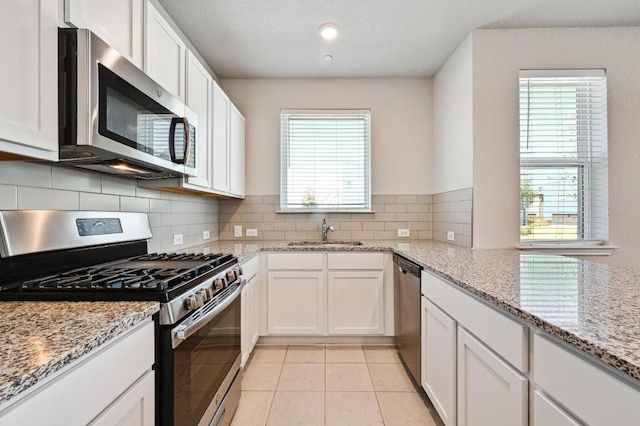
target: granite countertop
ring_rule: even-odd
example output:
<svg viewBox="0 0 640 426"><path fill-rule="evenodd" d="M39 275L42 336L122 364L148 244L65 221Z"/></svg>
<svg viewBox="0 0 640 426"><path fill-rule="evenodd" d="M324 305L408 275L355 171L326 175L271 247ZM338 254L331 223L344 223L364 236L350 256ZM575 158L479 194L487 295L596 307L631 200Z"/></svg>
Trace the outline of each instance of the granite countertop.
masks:
<svg viewBox="0 0 640 426"><path fill-rule="evenodd" d="M0 405L61 369L116 336L153 315L159 308L158 302L0 302L0 354Z"/></svg>
<svg viewBox="0 0 640 426"><path fill-rule="evenodd" d="M488 250L464 248L433 241L365 241L363 246L287 246L287 242L275 241L248 242L221 241L191 248L190 251L233 252L242 263L262 251L391 251L403 256L499 308L564 341L635 379L640 381L640 270L624 268L561 256L538 254L516 250Z"/></svg>

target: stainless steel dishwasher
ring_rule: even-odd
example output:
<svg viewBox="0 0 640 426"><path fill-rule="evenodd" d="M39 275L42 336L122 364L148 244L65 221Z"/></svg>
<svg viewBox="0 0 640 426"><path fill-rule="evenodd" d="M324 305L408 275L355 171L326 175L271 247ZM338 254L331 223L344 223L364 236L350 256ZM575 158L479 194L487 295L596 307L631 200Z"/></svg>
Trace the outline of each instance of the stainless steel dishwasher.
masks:
<svg viewBox="0 0 640 426"><path fill-rule="evenodd" d="M396 345L403 362L419 386L421 382L421 343L420 339L421 313L421 273L422 267L394 253L393 259L394 263L394 275L395 325Z"/></svg>

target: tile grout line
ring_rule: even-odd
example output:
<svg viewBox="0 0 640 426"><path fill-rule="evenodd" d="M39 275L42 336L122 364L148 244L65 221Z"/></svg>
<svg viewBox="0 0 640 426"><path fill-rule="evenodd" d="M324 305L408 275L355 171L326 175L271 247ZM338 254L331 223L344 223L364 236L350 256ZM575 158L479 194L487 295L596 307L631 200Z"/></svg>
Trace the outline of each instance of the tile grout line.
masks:
<svg viewBox="0 0 640 426"><path fill-rule="evenodd" d="M275 399L276 394L278 385L282 374L282 371L284 367L284 363L286 359L286 355L289 349L289 347L287 344L287 348L285 352L285 356L282 361L280 371L278 375L278 378L276 382L271 401L271 403L268 410L264 425L265 426L267 425L269 420Z"/></svg>

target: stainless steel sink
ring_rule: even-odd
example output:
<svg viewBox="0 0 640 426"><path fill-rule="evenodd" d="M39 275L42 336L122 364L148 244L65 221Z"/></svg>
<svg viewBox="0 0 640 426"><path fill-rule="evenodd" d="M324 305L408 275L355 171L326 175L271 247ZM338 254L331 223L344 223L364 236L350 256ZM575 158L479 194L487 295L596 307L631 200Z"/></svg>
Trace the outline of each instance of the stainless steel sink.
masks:
<svg viewBox="0 0 640 426"><path fill-rule="evenodd" d="M362 246L364 242L358 241L345 241L335 240L331 241L309 240L305 240L303 241L292 241L288 243L288 246Z"/></svg>

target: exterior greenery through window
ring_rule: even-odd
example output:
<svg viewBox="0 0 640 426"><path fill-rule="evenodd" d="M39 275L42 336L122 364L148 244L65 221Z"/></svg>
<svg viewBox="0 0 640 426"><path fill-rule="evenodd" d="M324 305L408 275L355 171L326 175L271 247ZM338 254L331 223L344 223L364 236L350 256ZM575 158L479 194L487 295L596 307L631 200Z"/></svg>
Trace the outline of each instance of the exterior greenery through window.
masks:
<svg viewBox="0 0 640 426"><path fill-rule="evenodd" d="M604 70L537 70L520 72L520 225L521 245L538 245L544 242L580 244L600 244L608 238L607 165L607 136L606 79Z"/></svg>
<svg viewBox="0 0 640 426"><path fill-rule="evenodd" d="M370 110L282 110L281 115L281 211L371 211L370 166Z"/></svg>

